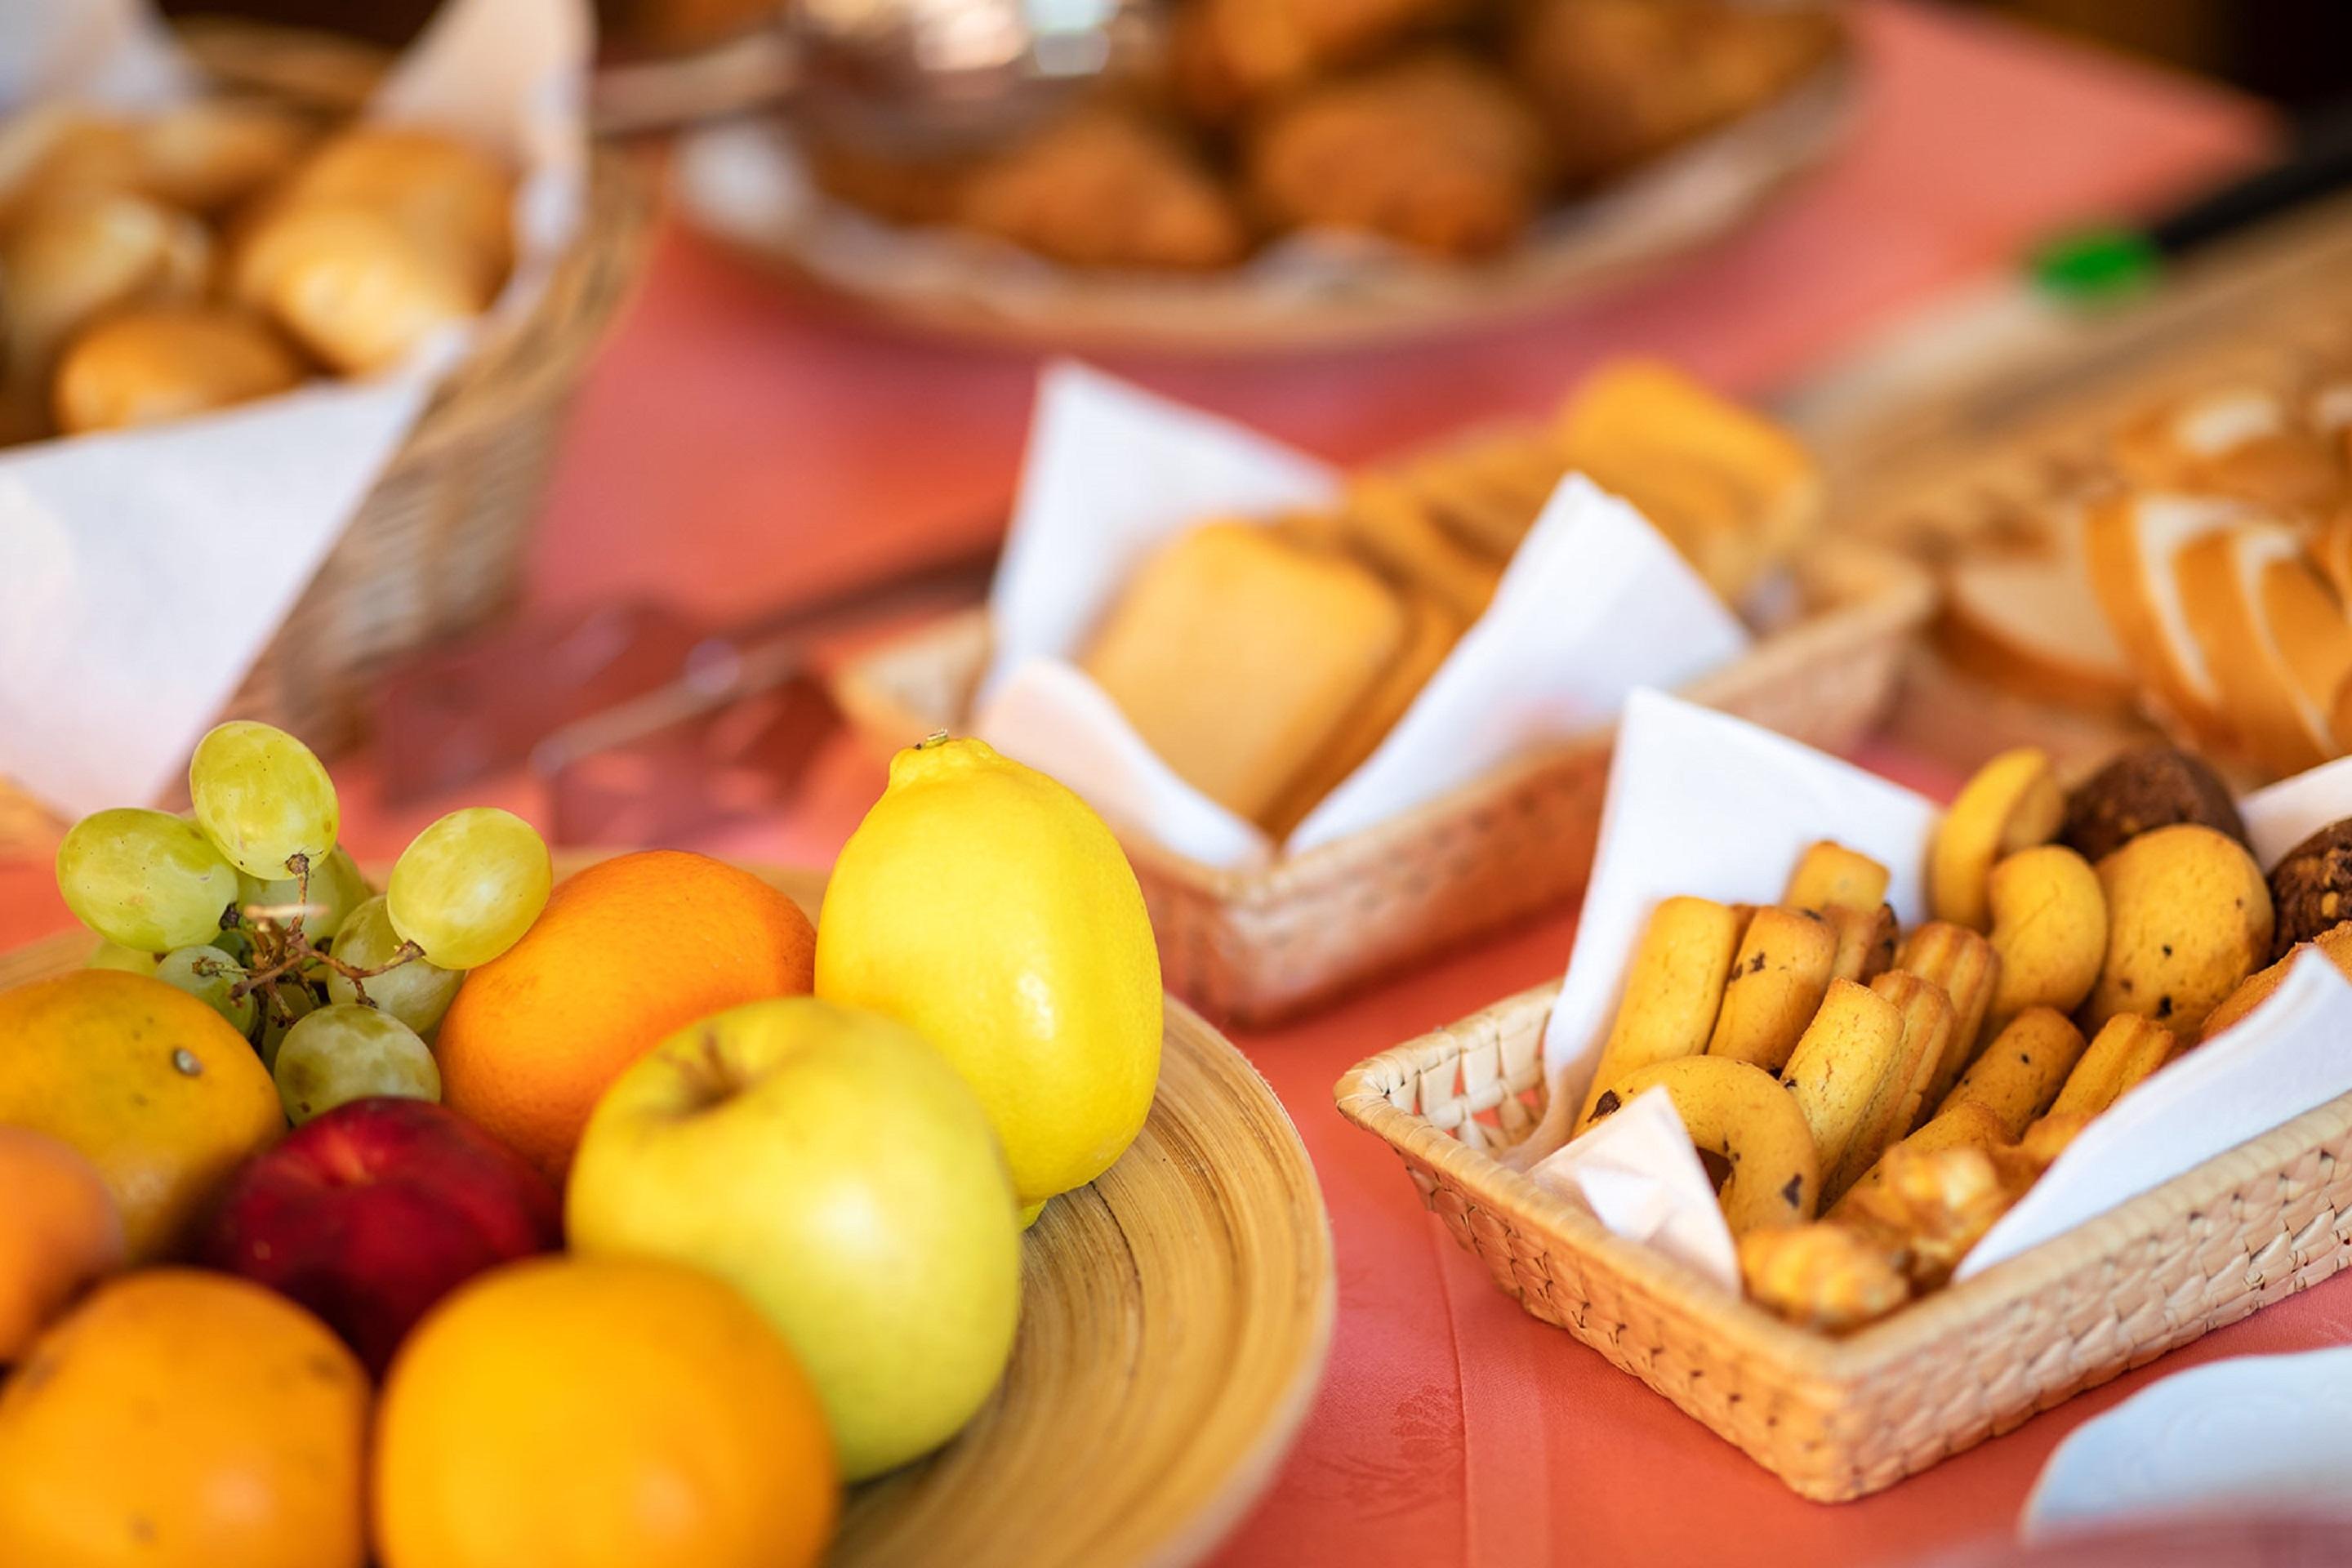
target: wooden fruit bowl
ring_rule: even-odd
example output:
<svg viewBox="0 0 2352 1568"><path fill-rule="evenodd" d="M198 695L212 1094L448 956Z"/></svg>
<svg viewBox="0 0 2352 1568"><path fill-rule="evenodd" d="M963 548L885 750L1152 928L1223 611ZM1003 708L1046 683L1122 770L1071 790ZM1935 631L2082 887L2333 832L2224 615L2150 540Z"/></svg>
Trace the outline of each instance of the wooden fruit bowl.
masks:
<svg viewBox="0 0 2352 1568"><path fill-rule="evenodd" d="M1181 1564L1209 1552L1269 1482L1314 1395L1328 1345L1336 1292L1328 1222L1312 1169L1294 1127L1268 1086L1232 1045L1171 997L1156 1100L1143 1133L1112 1170L1086 1189L1055 1199L1025 1239L1023 1313L1011 1369L999 1390L961 1436L930 1458L854 1489L829 1563L842 1568L944 1562L968 1568ZM0 955L0 989L80 967L96 940L77 930ZM814 913L824 891L820 872L747 867ZM560 875L596 857L559 857Z"/></svg>

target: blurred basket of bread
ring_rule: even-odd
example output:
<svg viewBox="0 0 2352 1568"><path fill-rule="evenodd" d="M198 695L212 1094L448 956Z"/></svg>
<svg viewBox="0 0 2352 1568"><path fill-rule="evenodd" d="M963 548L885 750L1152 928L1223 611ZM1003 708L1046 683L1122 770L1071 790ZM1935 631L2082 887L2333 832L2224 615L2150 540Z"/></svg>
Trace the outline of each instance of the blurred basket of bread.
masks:
<svg viewBox="0 0 2352 1568"><path fill-rule="evenodd" d="M1709 0L1177 0L1150 9L1107 74L1023 132L983 150L890 146L842 134L818 115L798 113L765 153L740 129L712 135L709 178L694 146L682 164L686 203L719 233L885 310L934 326L1086 341L1142 339L1227 348L1353 337L1512 309L1684 247L1727 226L1827 149L1843 118L1847 49L1834 5ZM772 158L790 195L761 218L747 213L760 158Z"/></svg>
<svg viewBox="0 0 2352 1568"><path fill-rule="evenodd" d="M146 111L30 104L0 121L0 276L5 276L4 438L22 443L145 427L289 392L318 376L366 377L401 363L432 336L488 310L515 265L515 173L482 149L435 131L347 121L358 50L249 26L239 29L237 78L194 99ZM580 229L531 310L499 322L438 388L230 706L332 747L352 737L367 675L383 660L477 623L509 600L564 408L634 270L649 207L641 179L614 158L597 156ZM310 93L278 93L253 85L275 79L310 86ZM301 66L316 58L344 62L320 78Z"/></svg>
<svg viewBox="0 0 2352 1568"><path fill-rule="evenodd" d="M1635 504L1727 604L1747 607L1762 635L1746 656L1697 679L1691 696L1821 745L1843 749L1862 738L1891 694L1902 648L1931 608L1927 578L1892 552L1852 542L1812 549L1825 500L1811 458L1785 431L1661 365L1632 361L1597 373L1553 420L1497 426L1352 475L1334 506L1261 518L1204 518L1143 559L1087 635L1074 660L1174 774L1278 844L1379 747L1491 599L1508 563L1565 476L1578 472ZM1465 786L1364 828L1247 867L1206 865L1112 814L1151 905L1170 986L1213 1012L1255 1025L1297 1014L1363 981L1565 900L1582 885L1592 852L1611 749L1608 729L1535 748ZM957 616L854 659L836 674L836 696L862 729L886 748L969 721L992 642L985 613Z"/></svg>

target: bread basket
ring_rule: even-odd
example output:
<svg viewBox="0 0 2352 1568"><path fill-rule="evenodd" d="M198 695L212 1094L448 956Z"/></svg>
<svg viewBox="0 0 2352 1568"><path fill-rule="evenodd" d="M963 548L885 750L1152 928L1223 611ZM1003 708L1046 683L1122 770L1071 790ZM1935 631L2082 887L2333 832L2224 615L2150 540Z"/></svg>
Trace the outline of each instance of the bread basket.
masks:
<svg viewBox="0 0 2352 1568"><path fill-rule="evenodd" d="M1382 825L1249 871L1217 868L1178 855L1116 822L1154 919L1167 985L1213 1016L1258 1027L1297 1016L1356 986L1567 900L1584 883L1595 845L1612 742L1605 729L1516 763ZM1893 552L1841 540L1804 558L1796 572L1806 611L1793 625L1759 639L1744 658L1694 683L1685 695L1830 751L1848 749L1869 731L1892 696L1905 644L1931 612L1934 592L1925 573ZM835 672L835 696L862 732L886 751L962 724L989 652L986 616L977 610L945 620L863 654Z"/></svg>
<svg viewBox="0 0 2352 1568"><path fill-rule="evenodd" d="M1790 1326L1650 1247L1612 1235L1593 1216L1494 1158L1534 1128L1546 1100L1540 1047L1558 984L1530 990L1357 1065L1335 1089L1340 1114L1396 1150L1423 1201L1530 1314L1571 1332L1814 1501L1844 1501L1885 1489L2073 1396L2331 1276L2352 1256L2352 1095L2326 1103L2053 1239L1837 1341Z"/></svg>
<svg viewBox="0 0 2352 1568"><path fill-rule="evenodd" d="M355 740L369 678L388 659L476 625L511 601L567 406L637 269L652 213L650 179L627 155L596 150L580 231L530 314L488 339L436 393L229 704L228 714L277 723L324 751ZM236 28L234 51L201 27L193 35L194 55L227 80L245 88L308 85L311 102L346 109L368 79L361 67L370 56L359 47L289 30L247 26ZM322 58L343 66L322 76L313 63Z"/></svg>

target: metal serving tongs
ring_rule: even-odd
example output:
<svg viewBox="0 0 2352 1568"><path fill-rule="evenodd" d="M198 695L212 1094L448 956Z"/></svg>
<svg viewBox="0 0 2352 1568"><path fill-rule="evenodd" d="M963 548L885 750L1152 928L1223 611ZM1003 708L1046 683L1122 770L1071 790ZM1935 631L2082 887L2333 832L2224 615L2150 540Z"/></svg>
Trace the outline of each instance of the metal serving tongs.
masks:
<svg viewBox="0 0 2352 1568"><path fill-rule="evenodd" d="M458 645L424 654L395 669L376 690L373 719L385 797L394 803L447 792L525 763L551 793L552 837L560 843L661 843L770 814L791 802L840 718L822 680L827 658L876 631L981 602L994 571L999 545L989 543L820 597L792 602L728 629L706 628L664 606L638 599L520 618Z"/></svg>

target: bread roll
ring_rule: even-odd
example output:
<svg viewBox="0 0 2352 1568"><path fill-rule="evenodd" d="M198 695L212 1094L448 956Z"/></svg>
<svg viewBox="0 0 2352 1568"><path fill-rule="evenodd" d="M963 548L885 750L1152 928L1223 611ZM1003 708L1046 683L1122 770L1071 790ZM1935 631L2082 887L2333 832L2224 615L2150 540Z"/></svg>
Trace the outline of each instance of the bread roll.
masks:
<svg viewBox="0 0 2352 1568"><path fill-rule="evenodd" d="M442 251L422 246L394 218L373 207L341 203L306 202L278 207L246 237L234 261L231 289L234 299L274 321L320 360L343 374L366 374L400 362L438 328L472 318L484 302L462 267Z"/></svg>
<svg viewBox="0 0 2352 1568"><path fill-rule="evenodd" d="M208 231L193 217L142 197L116 193L40 205L28 213L0 246L0 273L6 280L8 369L11 378L25 385L43 384L58 352L74 332L102 312L134 304L193 300L204 294L211 274L212 245Z"/></svg>
<svg viewBox="0 0 2352 1568"><path fill-rule="evenodd" d="M493 298L513 263L511 216L514 184L509 173L486 153L467 143L446 136L408 128L371 126L348 130L329 141L298 169L275 199L284 209L317 204L370 207L384 215L420 248L443 251L446 262L457 268L479 310Z"/></svg>
<svg viewBox="0 0 2352 1568"><path fill-rule="evenodd" d="M226 99L202 100L161 112L137 125L135 145L141 187L146 195L196 212L214 212L241 200L270 183L284 178L295 166L312 135L309 124L299 116L270 105Z"/></svg>
<svg viewBox="0 0 2352 1568"><path fill-rule="evenodd" d="M134 310L110 317L77 338L60 362L54 391L56 424L67 435L160 423L286 391L301 382L304 370L296 356L265 324L244 313L219 307L194 305Z"/></svg>

